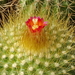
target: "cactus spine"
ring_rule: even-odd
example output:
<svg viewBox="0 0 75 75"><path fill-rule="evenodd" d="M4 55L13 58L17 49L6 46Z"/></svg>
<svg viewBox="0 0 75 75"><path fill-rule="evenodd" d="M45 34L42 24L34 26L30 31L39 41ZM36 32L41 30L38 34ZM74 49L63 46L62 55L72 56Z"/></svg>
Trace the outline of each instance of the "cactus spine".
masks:
<svg viewBox="0 0 75 75"><path fill-rule="evenodd" d="M32 5L32 7L26 7L27 9L14 20L14 16L13 19L10 18L9 22L5 24L3 29L0 29L0 75L70 75L70 71L75 69L75 63L74 65L75 57L75 47L74 42L75 44L75 38L74 33L73 33L75 28L70 26L71 27L67 27L68 23L69 25L69 21L68 19L64 21L64 19L60 19L60 17L57 18L56 16L52 14L48 19L47 17L49 16L41 9L39 13L40 14L35 15L44 18L48 23L48 25L43 29L43 33L41 33L43 36L39 35L40 36L39 38L37 34L38 40L44 39L46 40L40 41L38 42L41 42L38 44L35 37L35 39L32 38L36 36L26 31L29 30L25 24L25 22L32 16L34 16L34 13L33 10L35 9L30 9L34 7L34 8L36 7ZM39 45L41 49L43 49L40 53L38 51L34 52L31 53L31 50L26 50L24 46L24 41L27 41L27 45L28 43L30 47L31 44L34 44L34 46L38 45ZM30 39L25 37L24 40L21 40L24 34L29 34L27 35L31 37L32 43L29 41L28 40ZM45 46L46 52L43 52L44 50L44 45L42 44L41 43L45 43L46 41L49 46L49 48L46 48ZM36 48L32 46L30 49L34 49ZM44 37L44 36L44 34L47 39L47 40ZM36 40L36 45L34 43ZM60 14L59 16L61 16ZM22 41L23 43L21 43ZM40 38L41 36L41 39Z"/></svg>

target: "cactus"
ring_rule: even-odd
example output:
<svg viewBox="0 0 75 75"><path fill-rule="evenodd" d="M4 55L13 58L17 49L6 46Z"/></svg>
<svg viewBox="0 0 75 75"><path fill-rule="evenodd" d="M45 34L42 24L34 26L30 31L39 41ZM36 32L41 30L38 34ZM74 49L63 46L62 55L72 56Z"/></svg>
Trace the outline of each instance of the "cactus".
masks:
<svg viewBox="0 0 75 75"><path fill-rule="evenodd" d="M20 0L23 1L21 2L25 4L24 5L22 4L24 7L25 8L27 6L31 5L33 2L35 7L36 5L35 11L34 9L34 13L37 12L38 13L42 7L44 10L45 6L47 8L43 11L47 11L45 12L48 13L50 16L53 12L54 13L57 15L58 14L62 14L61 17L61 19L63 15L64 16L65 14L65 19L68 17L70 17L71 24L72 22L74 26L75 22L75 1L73 0L30 0L32 1L28 0L25 0L25 3L24 2L24 0ZM49 10L50 10L50 11L49 12Z"/></svg>
<svg viewBox="0 0 75 75"><path fill-rule="evenodd" d="M60 14L57 18L54 13L48 18L48 13L47 13L41 8L38 14L36 16L36 12L35 15L33 11L35 8L34 3L30 6L26 7L25 11L21 13L18 14L20 15L16 17L15 14L13 17L9 17L9 21L2 26L4 26L2 30L0 27L0 75L72 75L71 71L75 70L75 62L74 64L75 58L75 36L74 31L75 27L69 26L68 28L67 25L69 25L69 19L68 17L65 21L63 16L62 20L60 17L61 16ZM38 17L39 16L41 17ZM47 22L44 22L45 21Z"/></svg>

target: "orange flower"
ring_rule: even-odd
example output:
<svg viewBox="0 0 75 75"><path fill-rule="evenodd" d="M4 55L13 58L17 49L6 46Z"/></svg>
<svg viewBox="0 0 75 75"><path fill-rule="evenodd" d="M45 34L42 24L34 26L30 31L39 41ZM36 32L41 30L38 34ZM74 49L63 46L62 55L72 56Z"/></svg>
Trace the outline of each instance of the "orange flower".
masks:
<svg viewBox="0 0 75 75"><path fill-rule="evenodd" d="M47 24L47 22L44 22L44 19L39 17L31 17L30 20L29 18L27 22L26 20L26 24L29 28L31 32L37 32L42 30Z"/></svg>

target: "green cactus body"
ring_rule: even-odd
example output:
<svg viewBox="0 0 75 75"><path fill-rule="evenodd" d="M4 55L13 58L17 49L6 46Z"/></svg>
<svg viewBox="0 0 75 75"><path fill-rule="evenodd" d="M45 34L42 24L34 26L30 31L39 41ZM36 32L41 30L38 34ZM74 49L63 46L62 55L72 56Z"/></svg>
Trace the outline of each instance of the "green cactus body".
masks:
<svg viewBox="0 0 75 75"><path fill-rule="evenodd" d="M25 22L29 17L34 16L33 11L31 8L35 7L32 5L32 6L26 8L30 8L25 10L28 10L23 12L25 13L23 13L16 18L10 19L9 22L5 24L3 29L0 29L0 75L70 75L70 71L73 70L75 70L75 62L74 64L75 58L75 47L74 45L75 41L75 37L73 36L74 28L70 27L67 27L69 21L67 20L60 19L58 18L54 15L50 16L47 20L47 14L46 16L42 9L41 10L37 16L43 17L48 23L48 25L44 28L42 29L43 33L44 34L40 33L44 36L38 35L42 37L41 40L44 39L46 40L40 41L39 45L38 43L34 44L34 42L35 42L36 38L34 39L32 39L34 37L31 37L32 40L32 43L30 42L28 40L28 38L24 38L24 40L22 40L23 35L27 34L29 32L26 32L28 28L27 27L25 24ZM27 44L29 44L29 48L27 45L27 48L29 49L33 49L37 52L31 52L31 50L25 50L27 49L24 46L25 41L27 41ZM38 49L43 49L39 52L35 50L36 49L35 46L38 45L41 47ZM47 44L45 47L45 51L44 53L44 48L43 43L46 42L46 41L49 46L50 47L46 48ZM31 44L33 44L35 45L31 47L30 48ZM47 38L47 40L44 37L45 34ZM32 35L32 34L27 35L29 36ZM37 36L39 40L41 39ZM35 36L34 34L33 36Z"/></svg>
<svg viewBox="0 0 75 75"><path fill-rule="evenodd" d="M64 16L65 15L65 20L67 17L70 17L70 22L73 23L73 25L75 25L75 1L74 0L32 0L30 1L30 0L25 0L25 4L24 4L25 6L24 6L24 9L27 6L31 5L32 3L34 3L34 6L37 6L35 7L34 14L36 12L39 13L40 10L41 9L43 10L45 8L45 10L44 11L46 11L46 13L48 13L49 14L49 17L53 12L56 16L57 14L61 14L61 18L62 18L62 16ZM24 1L21 0L23 3ZM46 8L45 7L46 7ZM43 8L43 9L42 9ZM50 11L49 11L50 10Z"/></svg>

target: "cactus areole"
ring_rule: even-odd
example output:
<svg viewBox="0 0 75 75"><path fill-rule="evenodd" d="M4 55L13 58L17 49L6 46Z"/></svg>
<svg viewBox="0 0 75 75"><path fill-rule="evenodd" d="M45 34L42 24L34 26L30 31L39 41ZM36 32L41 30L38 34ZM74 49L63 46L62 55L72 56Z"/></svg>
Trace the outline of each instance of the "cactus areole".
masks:
<svg viewBox="0 0 75 75"><path fill-rule="evenodd" d="M30 17L30 20L29 18L27 22L26 20L26 25L27 25L31 32L40 32L47 24L47 22L44 22L44 19L39 17Z"/></svg>

